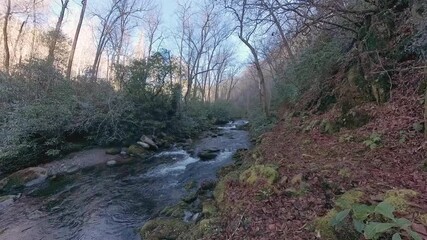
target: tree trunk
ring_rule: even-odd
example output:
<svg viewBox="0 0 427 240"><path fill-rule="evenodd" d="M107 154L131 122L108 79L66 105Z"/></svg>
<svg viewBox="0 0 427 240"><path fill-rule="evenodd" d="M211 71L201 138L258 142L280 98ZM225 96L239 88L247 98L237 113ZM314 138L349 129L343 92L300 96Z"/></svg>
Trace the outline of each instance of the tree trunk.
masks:
<svg viewBox="0 0 427 240"><path fill-rule="evenodd" d="M244 44L249 48L254 58L254 61L257 72L258 78L259 76L260 90L260 94L261 102L264 112L267 117L270 115L270 108L269 103L267 97L267 88L264 75L262 71L261 65L259 60L258 55L254 47L245 39L240 35L239 36L239 37Z"/></svg>
<svg viewBox="0 0 427 240"><path fill-rule="evenodd" d="M3 38L4 44L5 56L4 63L4 67L7 75L8 74L10 73L10 54L8 38L8 25L11 13L11 0L8 0L7 2L5 18L4 17L3 34L4 40Z"/></svg>
<svg viewBox="0 0 427 240"><path fill-rule="evenodd" d="M79 36L83 21L85 13L87 2L87 0L82 0L82 7L79 20L76 31L74 37L72 46L68 61L66 75L67 79L70 79L71 75L72 68L75 52Z"/></svg>
<svg viewBox="0 0 427 240"><path fill-rule="evenodd" d="M21 38L24 27L28 20L28 16L21 24L19 30L18 35L17 35L13 49L14 62L16 62L17 54L18 56L17 51L19 42Z"/></svg>
<svg viewBox="0 0 427 240"><path fill-rule="evenodd" d="M62 6L61 5L61 10L54 32L54 34L49 46L49 51L47 60L49 64L53 64L54 61L56 44L60 34L61 28L65 13L69 0L61 0Z"/></svg>
<svg viewBox="0 0 427 240"><path fill-rule="evenodd" d="M34 56L34 50L36 34L36 0L33 0L32 8L33 14L33 23L32 36L31 45L30 54L30 58L31 60Z"/></svg>

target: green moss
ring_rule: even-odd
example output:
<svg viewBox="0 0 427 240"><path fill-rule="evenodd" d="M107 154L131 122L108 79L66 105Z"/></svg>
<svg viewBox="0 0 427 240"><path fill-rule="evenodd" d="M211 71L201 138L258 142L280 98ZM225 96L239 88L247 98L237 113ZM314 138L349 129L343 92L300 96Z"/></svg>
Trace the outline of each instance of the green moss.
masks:
<svg viewBox="0 0 427 240"><path fill-rule="evenodd" d="M187 231L188 227L185 223L179 220L175 219L154 219L147 222L140 230L140 235L142 239L147 240L156 240L167 239L171 240L178 239L179 235Z"/></svg>
<svg viewBox="0 0 427 240"><path fill-rule="evenodd" d="M403 212L407 212L408 208L409 208L408 201L409 199L414 197L418 195L418 193L412 190L408 189L399 189L395 190L391 190L387 191L384 198L384 202L386 202L392 205L396 208L396 211Z"/></svg>
<svg viewBox="0 0 427 240"><path fill-rule="evenodd" d="M423 214L419 216L418 219L423 225L427 227L427 214Z"/></svg>
<svg viewBox="0 0 427 240"><path fill-rule="evenodd" d="M234 179L238 179L239 175L239 172L237 171L232 171L220 179L217 184L215 188L213 193L215 200L219 203L223 203L226 189L226 184L229 180ZM223 206L223 204L222 204L218 206Z"/></svg>
<svg viewBox="0 0 427 240"><path fill-rule="evenodd" d="M130 155L139 156L137 157L143 158L145 155L146 150L143 148L137 145L132 145L128 148L128 152Z"/></svg>
<svg viewBox="0 0 427 240"><path fill-rule="evenodd" d="M253 165L248 169L243 172L239 177L240 181L245 182L250 184L254 184L260 181L266 181L267 184L270 185L274 184L278 179L279 178L279 174L277 171L277 167L273 166L263 165Z"/></svg>
<svg viewBox="0 0 427 240"><path fill-rule="evenodd" d="M184 188L188 191L197 187L197 182L193 180L190 181L189 181L185 184Z"/></svg>
<svg viewBox="0 0 427 240"><path fill-rule="evenodd" d="M348 209L352 207L355 203L359 203L364 195L364 193L360 191L356 190L352 190L348 191L339 197L335 202L336 206L340 209Z"/></svg>
<svg viewBox="0 0 427 240"><path fill-rule="evenodd" d="M203 202L202 212L205 217L209 218L217 215L218 211L218 210L216 206L214 201L210 200Z"/></svg>
<svg viewBox="0 0 427 240"><path fill-rule="evenodd" d="M175 205L166 207L162 210L160 214L163 216L171 217L176 218L183 218L184 216L184 212L188 205L183 202L181 202Z"/></svg>
<svg viewBox="0 0 427 240"><path fill-rule="evenodd" d="M332 240L338 240L337 236L336 236L334 228L330 224L332 220L336 216L338 212L334 209L331 209L325 216L317 218L314 223L316 232L320 237L321 239Z"/></svg>

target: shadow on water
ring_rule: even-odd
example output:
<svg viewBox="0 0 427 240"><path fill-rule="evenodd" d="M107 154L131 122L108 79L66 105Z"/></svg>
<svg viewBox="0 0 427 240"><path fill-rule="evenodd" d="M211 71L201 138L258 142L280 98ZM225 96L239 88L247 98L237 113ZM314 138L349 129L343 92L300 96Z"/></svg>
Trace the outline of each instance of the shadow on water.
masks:
<svg viewBox="0 0 427 240"><path fill-rule="evenodd" d="M199 185L203 181L216 178L216 172L223 166L231 163L233 154L236 150L249 147L249 140L247 132L236 129L236 124L244 124L244 122L237 122L221 127L217 135L203 138L196 142L193 149L196 153L205 149L219 149L221 153L212 161L203 162L181 149L174 149L157 154L147 161L137 161L132 164L113 167L100 166L83 170L71 175L58 176L41 185L24 193L22 197L12 205L0 211L0 239L14 240L39 239L106 239L110 240L121 239L140 239L137 230L149 219L166 206L177 203L186 194L185 185L190 181L196 181Z"/></svg>

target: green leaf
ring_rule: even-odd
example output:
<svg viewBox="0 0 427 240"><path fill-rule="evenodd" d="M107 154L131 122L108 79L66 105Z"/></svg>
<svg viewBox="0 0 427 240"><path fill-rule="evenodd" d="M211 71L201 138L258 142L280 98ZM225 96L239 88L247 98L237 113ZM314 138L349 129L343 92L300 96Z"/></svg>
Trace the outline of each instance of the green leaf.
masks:
<svg viewBox="0 0 427 240"><path fill-rule="evenodd" d="M352 209L353 211L353 217L358 220L362 221L366 219L374 210L375 209L371 206L369 206L362 204L357 204L359 205L354 205Z"/></svg>
<svg viewBox="0 0 427 240"><path fill-rule="evenodd" d="M391 204L384 202L382 202L378 204L375 209L375 212L380 214L387 218L392 219L394 220L395 218L393 213L395 210L394 206L391 205Z"/></svg>
<svg viewBox="0 0 427 240"><path fill-rule="evenodd" d="M340 212L336 215L334 219L332 219L331 224L332 226L336 226L343 222L345 218L349 215L350 211L350 209L345 209L347 210L344 210Z"/></svg>
<svg viewBox="0 0 427 240"><path fill-rule="evenodd" d="M353 219L353 224L356 231L360 233L363 233L364 230L366 225L361 221L356 219Z"/></svg>
<svg viewBox="0 0 427 240"><path fill-rule="evenodd" d="M371 222L367 224L365 228L364 235L366 239L373 239L382 233L383 233L396 226L396 224L392 223L383 223L375 222Z"/></svg>
<svg viewBox="0 0 427 240"><path fill-rule="evenodd" d="M407 220L409 219L401 218L397 218L399 219L395 219L394 222L401 228L407 228L411 226L412 225L411 221Z"/></svg>
<svg viewBox="0 0 427 240"><path fill-rule="evenodd" d="M412 239L417 240L422 240L421 236L417 233L409 229L406 230L408 233L412 238Z"/></svg>
<svg viewBox="0 0 427 240"><path fill-rule="evenodd" d="M395 233L392 237L392 240L402 240L402 239L399 233Z"/></svg>

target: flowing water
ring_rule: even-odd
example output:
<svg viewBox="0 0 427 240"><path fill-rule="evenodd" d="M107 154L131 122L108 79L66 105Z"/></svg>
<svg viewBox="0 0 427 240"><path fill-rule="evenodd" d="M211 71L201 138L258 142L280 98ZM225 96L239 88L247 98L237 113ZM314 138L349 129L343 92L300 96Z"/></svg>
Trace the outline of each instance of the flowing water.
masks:
<svg viewBox="0 0 427 240"><path fill-rule="evenodd" d="M241 120L221 127L218 136L203 138L194 144L193 149L196 153L204 149L217 149L222 150L215 160L204 162L186 152L178 148L159 153L147 161L140 161L132 164L113 167L100 166L82 170L76 173L51 179L41 186L31 189L26 189L22 197L6 208L0 211L0 239L11 240L63 239L108 240L124 239L128 240L139 239L138 230L144 223L165 207L177 203L186 194L185 185L190 181L195 181L199 183L206 180L215 179L218 169L232 162L232 155L236 150L250 147L247 131L236 130L236 125L245 124Z"/></svg>

